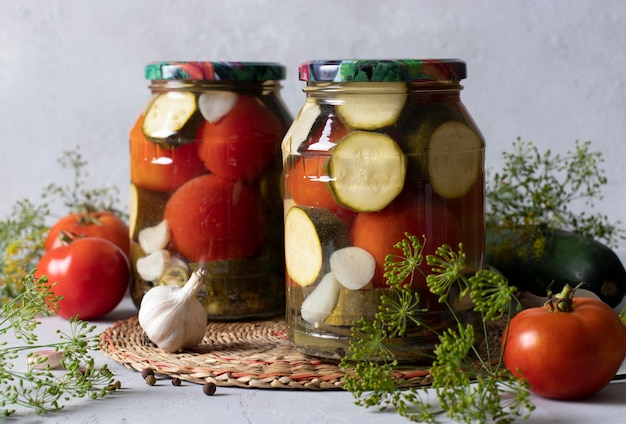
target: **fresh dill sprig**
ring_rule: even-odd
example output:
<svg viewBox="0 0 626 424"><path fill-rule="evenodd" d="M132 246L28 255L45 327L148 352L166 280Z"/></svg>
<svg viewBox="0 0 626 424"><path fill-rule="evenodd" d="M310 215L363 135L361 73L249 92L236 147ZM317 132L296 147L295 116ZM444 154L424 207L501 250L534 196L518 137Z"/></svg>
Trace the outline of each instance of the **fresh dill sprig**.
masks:
<svg viewBox="0 0 626 424"><path fill-rule="evenodd" d="M5 220L0 222L0 304L4 304L10 301L23 291L22 281L27 273L34 268L43 252L45 236L48 230L45 220L49 213L47 205L36 205L25 198L14 205L11 215Z"/></svg>
<svg viewBox="0 0 626 424"><path fill-rule="evenodd" d="M459 296L464 297L470 288L468 282L464 277L462 273L465 267L465 261L466 257L459 245L459 252L455 252L449 245L444 245L436 248L435 255L427 256L427 263L432 269L433 273L426 277L427 285L431 293L438 295L440 302L446 302L455 284L459 287Z"/></svg>
<svg viewBox="0 0 626 424"><path fill-rule="evenodd" d="M593 210L596 200L602 200L602 188L607 182L604 170L601 165L604 161L601 152L590 151L591 141L582 142L576 141L574 149L563 154L555 154L549 149L542 152L531 142L525 142L519 138L513 144L513 151L502 154L505 162L501 172L497 172L486 182L487 228L488 232L502 228L529 229L524 239L535 241L534 252L521 252L525 255L533 254L537 256L541 256L543 241L541 228L567 230L604 242L611 248L626 239L625 231L619 227L619 222L612 224L606 215L572 210L572 206L579 205Z"/></svg>
<svg viewBox="0 0 626 424"><path fill-rule="evenodd" d="M342 359L340 366L346 371L344 388L353 394L356 404L365 407L390 408L414 422L434 422L441 413L456 421L469 423L488 422L508 423L520 418L527 418L534 407L529 399L530 393L527 383L518 379L503 366L501 353L497 355L491 352L499 350L499 341L493 340L489 333L490 325L510 319L516 300L514 296L515 290L500 273L490 270L482 270L469 277L465 274L465 255L460 244L458 251L444 245L437 249L434 255L423 256L423 243L414 235L406 234L406 238L395 245L402 255L387 255L385 267L389 293L381 297L382 302L372 322L362 319L353 325L353 339L350 343L350 351ZM438 341L432 353L432 364L430 368L431 390L426 387L406 387L396 371L401 367L393 352L397 345L393 339L405 337L407 328L420 326L436 334ZM433 271L425 277L428 287L450 311L454 322L443 330L437 331L421 320L423 309L419 309L419 296L411 287L414 273L424 273L419 267L425 259ZM470 297L475 319L468 322L457 314L454 306Z"/></svg>
<svg viewBox="0 0 626 424"><path fill-rule="evenodd" d="M421 325L418 314L427 310L419 308L419 294L410 290L405 290L404 287L411 287L415 270L421 271L418 267L424 261L423 250L424 243L420 243L417 238L405 233L406 238L396 243L394 247L402 252L400 256L388 255L385 261L385 277L390 290L389 294L382 294L379 315L380 321L384 321L389 337L402 337L409 325Z"/></svg>
<svg viewBox="0 0 626 424"><path fill-rule="evenodd" d="M97 188L87 188L86 182L89 176L88 172L84 170L88 168L88 163L83 157L80 151L80 145L73 150L64 151L58 162L63 169L69 169L74 173L71 185L59 185L55 183L49 184L44 190L42 197L60 201L65 209L70 213L78 213L88 211L109 211L123 218L127 218L127 213L117 207L120 201L118 197L119 189L116 187L105 186Z"/></svg>
<svg viewBox="0 0 626 424"><path fill-rule="evenodd" d="M489 270L480 270L468 279L470 284L471 290L470 296L474 304L474 311L482 313L484 321L492 321L501 319L505 313L509 312L512 300L517 302L515 295L517 288L510 285L506 279L501 276L498 272Z"/></svg>
<svg viewBox="0 0 626 424"><path fill-rule="evenodd" d="M13 207L11 214L5 219L0 221L0 304L7 304L24 290L22 283L25 276L35 268L39 259L43 253L45 240L50 226L56 218L72 213L96 210L105 210L113 212L124 218L127 214L116 208L120 200L116 197L119 190L115 187L105 187L90 189L86 187L87 174L83 169L89 165L81 156L79 145L73 150L64 151L58 161L64 169L70 169L73 173L72 185L62 186L53 183L44 188L42 198L51 201L37 204L28 199L19 200ZM54 202L61 203L60 208L53 212L51 207Z"/></svg>
<svg viewBox="0 0 626 424"><path fill-rule="evenodd" d="M2 413L6 416L14 415L17 407L31 408L38 414L61 410L66 402L73 398L85 398L96 399L101 398L115 391L117 386L113 375L106 365L98 368L90 352L98 349L98 339L93 333L96 327L78 319L70 319L70 332L57 331L60 341L51 344L37 345L36 327L40 324L37 317L50 314L59 298L52 295L45 277L35 278L31 272L23 280L24 291L2 307L0 318L0 335L13 331L16 339L23 341L24 345L10 346L5 342L0 345L0 405ZM28 352L28 358L35 358L36 349L49 348L61 353L64 371L54 371L49 368L39 369L33 365L42 361L33 361L26 371L18 371L14 369L14 363L19 357L19 352Z"/></svg>

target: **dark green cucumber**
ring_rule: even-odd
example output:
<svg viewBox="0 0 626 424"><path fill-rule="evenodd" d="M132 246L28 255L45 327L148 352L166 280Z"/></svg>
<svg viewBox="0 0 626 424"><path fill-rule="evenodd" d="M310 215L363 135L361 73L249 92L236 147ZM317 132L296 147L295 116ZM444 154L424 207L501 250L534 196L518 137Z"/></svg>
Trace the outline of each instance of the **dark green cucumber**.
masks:
<svg viewBox="0 0 626 424"><path fill-rule="evenodd" d="M487 243L486 262L494 267L508 279L510 284L523 291L527 291L540 296L546 296L548 288L554 293L560 292L566 283L575 286L582 282L582 288L592 291L611 307L618 306L626 293L626 270L614 251L604 244L579 234L561 230L544 231L545 243L542 254L533 258L533 237L528 237L529 231L500 229L487 232Z"/></svg>

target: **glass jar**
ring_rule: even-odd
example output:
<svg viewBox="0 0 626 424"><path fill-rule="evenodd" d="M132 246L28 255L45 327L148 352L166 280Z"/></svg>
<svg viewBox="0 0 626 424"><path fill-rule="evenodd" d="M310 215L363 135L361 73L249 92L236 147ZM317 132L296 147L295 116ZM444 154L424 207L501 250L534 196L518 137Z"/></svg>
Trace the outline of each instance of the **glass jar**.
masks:
<svg viewBox="0 0 626 424"><path fill-rule="evenodd" d="M285 238L287 302L286 321L289 338L297 350L310 355L336 359L349 350L353 324L362 317L372 320L385 293L390 289L383 274L386 255L403 253L393 246L404 239L407 232L424 242L423 256L431 254L444 243L457 248L461 242L466 256L466 273L471 274L484 267L484 139L460 99L461 81L466 75L466 64L459 60L343 60L305 62L299 68L300 79L306 82L306 100L282 143L284 184ZM416 272L411 287L420 297L419 307L428 310L417 314L434 329L444 329L455 317L427 288L424 276ZM403 339L396 342L399 360L424 360L438 340L434 332L411 327ZM457 317L472 319L471 309L458 302ZM425 273L429 272L425 260L419 268Z"/></svg>
<svg viewBox="0 0 626 424"><path fill-rule="evenodd" d="M146 66L146 77L150 82L151 98L130 132L131 180L131 262L134 275L129 294L138 308L146 291L157 285L184 285L192 271L203 266L208 272L206 288L200 295L209 319L239 319L268 316L284 313L284 259L281 184L280 143L292 120L280 96L280 82L285 76L285 67L274 63L234 62L158 62Z"/></svg>

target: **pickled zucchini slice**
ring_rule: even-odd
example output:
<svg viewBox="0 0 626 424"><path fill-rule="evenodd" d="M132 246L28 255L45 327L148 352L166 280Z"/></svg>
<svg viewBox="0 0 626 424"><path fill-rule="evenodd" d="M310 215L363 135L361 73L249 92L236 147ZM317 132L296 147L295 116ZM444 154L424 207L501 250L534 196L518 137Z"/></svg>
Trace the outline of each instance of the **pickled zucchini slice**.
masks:
<svg viewBox="0 0 626 424"><path fill-rule="evenodd" d="M449 121L436 128L430 139L427 156L427 171L434 191L445 198L456 198L461 197L470 190L476 181L481 170L482 158L482 140L477 133L460 121Z"/></svg>
<svg viewBox="0 0 626 424"><path fill-rule="evenodd" d="M171 266L165 269L163 273L159 278L157 285L181 287L185 284L189 277L190 273L188 269L183 266L176 266Z"/></svg>
<svg viewBox="0 0 626 424"><path fill-rule="evenodd" d="M179 133L192 118L197 110L196 98L194 94L190 92L172 91L157 95L149 106L146 112L143 124L143 131L146 136L154 141L164 141Z"/></svg>
<svg viewBox="0 0 626 424"><path fill-rule="evenodd" d="M315 283L330 271L329 257L335 249L346 247L351 243L348 232L343 221L328 209L322 208L294 206L290 208L285 217L285 263L288 276L295 282L301 286L306 286Z"/></svg>
<svg viewBox="0 0 626 424"><path fill-rule="evenodd" d="M347 94L342 97L343 103L338 104L336 108L339 116L345 124L355 129L368 130L372 130L395 124L406 102L407 96L407 85L403 82L397 83L366 83L368 92L366 95L362 94Z"/></svg>
<svg viewBox="0 0 626 424"><path fill-rule="evenodd" d="M363 290L352 290L340 288L336 305L331 314L326 317L325 324L335 326L348 326L353 324L360 319L364 318L369 321L373 320L375 315L379 310L382 295L389 295L389 289L378 288Z"/></svg>
<svg viewBox="0 0 626 424"><path fill-rule="evenodd" d="M483 142L480 135L467 126L464 116L456 109L444 104L432 104L420 110L417 114L421 119L411 122L413 129L405 129L408 141L408 155L411 163L418 167L422 173L427 175L436 193L445 198L457 198L463 196L474 184L480 172L483 152Z"/></svg>
<svg viewBox="0 0 626 424"><path fill-rule="evenodd" d="M357 131L349 134L340 140L332 152L327 164L332 192L338 204L358 212L372 212L381 210L394 200L404 187L408 159L393 139L385 134L361 131Z"/></svg>
<svg viewBox="0 0 626 424"><path fill-rule="evenodd" d="M149 227L154 226L161 222L163 218L163 210L168 199L169 194L164 192L158 192L141 188L131 183L130 189L129 214L129 231L133 239L137 240L139 232L143 229Z"/></svg>
<svg viewBox="0 0 626 424"><path fill-rule="evenodd" d="M132 239L135 232L138 214L138 209L139 197L137 189L135 185L131 183L129 189L129 216L128 220L129 224L129 233Z"/></svg>
<svg viewBox="0 0 626 424"><path fill-rule="evenodd" d="M286 152L293 155L299 155L299 148L306 140L309 135L314 124L321 113L321 109L319 105L307 102L301 109L298 115L284 137L283 142L283 147Z"/></svg>

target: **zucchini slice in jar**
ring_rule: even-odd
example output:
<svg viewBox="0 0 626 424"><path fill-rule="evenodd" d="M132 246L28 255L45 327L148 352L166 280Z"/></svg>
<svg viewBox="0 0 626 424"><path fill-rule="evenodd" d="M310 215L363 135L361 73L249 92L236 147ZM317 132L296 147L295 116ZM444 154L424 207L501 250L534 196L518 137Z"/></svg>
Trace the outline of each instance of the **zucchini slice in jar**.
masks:
<svg viewBox="0 0 626 424"><path fill-rule="evenodd" d="M417 129L408 136L409 156L412 162L416 162L427 175L435 192L445 198L459 198L466 194L475 183L481 171L484 145L482 138L466 124L460 112L442 104L435 104L425 108L421 114L424 118L418 122Z"/></svg>
<svg viewBox="0 0 626 424"><path fill-rule="evenodd" d="M340 140L333 150L327 164L327 169L333 194L338 204L345 207L358 212L372 212L381 210L394 200L403 189L405 180L407 165L407 158L395 141L387 135L379 133L360 131L356 131L349 134Z"/></svg>
<svg viewBox="0 0 626 424"><path fill-rule="evenodd" d="M157 285L164 286L169 286L180 287L184 286L185 282L189 279L190 273L186 266L172 265L165 269L163 273L159 278Z"/></svg>
<svg viewBox="0 0 626 424"><path fill-rule="evenodd" d="M201 114L198 111L196 97L193 93L189 92L170 91L156 96L148 107L145 116L142 129L146 137L155 142L178 144L194 141L198 129L203 121Z"/></svg>
<svg viewBox="0 0 626 424"><path fill-rule="evenodd" d="M301 286L307 286L316 282L330 270L329 258L333 251L350 245L350 240L348 232L343 221L328 209L323 208L292 206L285 216L285 263L288 276L295 282Z"/></svg>
<svg viewBox="0 0 626 424"><path fill-rule="evenodd" d="M163 211L168 198L168 193L144 189L137 186L131 183L130 187L129 212L129 233L134 240L136 240L141 229L156 225L162 221Z"/></svg>
<svg viewBox="0 0 626 424"><path fill-rule="evenodd" d="M289 153L295 155L300 155L299 148L305 141L309 135L314 124L321 113L321 110L320 106L314 103L307 102L301 109L297 117L291 125L283 139L283 150L285 150Z"/></svg>
<svg viewBox="0 0 626 424"><path fill-rule="evenodd" d="M349 93L341 96L342 102L336 106L337 113L345 124L355 129L367 130L371 130L393 125L397 120L406 103L407 97L407 84L402 82L392 83L364 83L368 91L366 95Z"/></svg>
<svg viewBox="0 0 626 424"><path fill-rule="evenodd" d="M381 303L381 296L389 294L389 288L375 288L363 290L353 290L340 288L335 307L323 323L327 325L338 326L352 325L360 319L364 318L369 321L374 320L376 314L379 310Z"/></svg>
<svg viewBox="0 0 626 424"><path fill-rule="evenodd" d="M454 121L449 121L439 126L433 133L429 143L427 158L427 165L428 175L435 192L445 198L456 198L461 197L469 191L476 181L481 169L482 159L482 140L475 132L462 122Z"/></svg>

